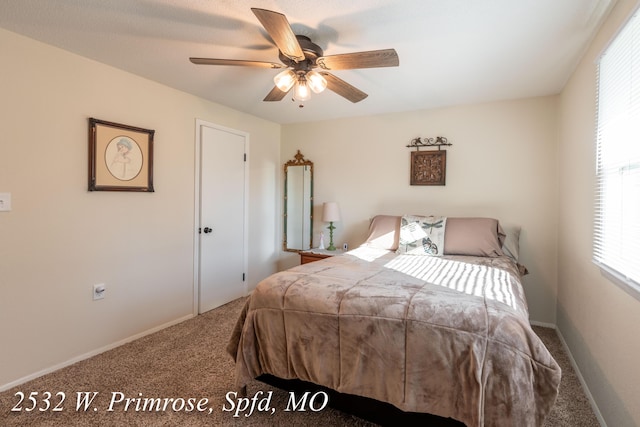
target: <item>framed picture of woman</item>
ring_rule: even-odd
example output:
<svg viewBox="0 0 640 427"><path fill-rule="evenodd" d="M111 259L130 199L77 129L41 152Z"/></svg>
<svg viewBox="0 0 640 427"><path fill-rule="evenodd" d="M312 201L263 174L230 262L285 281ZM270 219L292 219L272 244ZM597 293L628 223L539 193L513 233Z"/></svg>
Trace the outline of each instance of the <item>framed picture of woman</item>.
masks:
<svg viewBox="0 0 640 427"><path fill-rule="evenodd" d="M126 191L153 192L153 140L155 131L96 119L89 118L89 191Z"/></svg>

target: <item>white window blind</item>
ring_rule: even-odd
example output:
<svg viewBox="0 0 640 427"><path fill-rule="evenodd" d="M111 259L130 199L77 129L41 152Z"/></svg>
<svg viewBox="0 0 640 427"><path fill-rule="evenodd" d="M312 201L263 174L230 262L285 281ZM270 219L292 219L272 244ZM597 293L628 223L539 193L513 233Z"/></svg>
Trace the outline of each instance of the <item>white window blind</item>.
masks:
<svg viewBox="0 0 640 427"><path fill-rule="evenodd" d="M594 234L594 261L604 269L634 289L640 291L640 18L637 11L600 58L598 68L596 158L597 162L597 179Z"/></svg>

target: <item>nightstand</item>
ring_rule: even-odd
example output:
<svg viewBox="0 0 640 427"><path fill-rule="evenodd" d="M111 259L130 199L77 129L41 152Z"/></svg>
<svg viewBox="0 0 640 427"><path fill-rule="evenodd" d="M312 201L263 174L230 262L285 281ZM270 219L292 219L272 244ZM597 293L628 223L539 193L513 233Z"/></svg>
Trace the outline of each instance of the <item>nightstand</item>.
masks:
<svg viewBox="0 0 640 427"><path fill-rule="evenodd" d="M341 254L344 251L338 250L332 251L317 249L310 249L312 250L301 251L299 252L300 256L300 263L304 264L317 261L322 259Z"/></svg>

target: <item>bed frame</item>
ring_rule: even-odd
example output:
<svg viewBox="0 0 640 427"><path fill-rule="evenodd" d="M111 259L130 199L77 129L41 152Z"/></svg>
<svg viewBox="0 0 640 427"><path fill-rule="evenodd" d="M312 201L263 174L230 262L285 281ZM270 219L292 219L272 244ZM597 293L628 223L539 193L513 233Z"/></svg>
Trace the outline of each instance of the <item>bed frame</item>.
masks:
<svg viewBox="0 0 640 427"><path fill-rule="evenodd" d="M403 411L388 403L365 397L342 393L336 391L332 389L297 379L287 380L267 374L255 378L259 381L271 386L287 391L291 391L300 394L308 391L313 392L324 391L329 397L329 406L336 409L382 426L396 426L400 425L407 426L452 427L465 427L465 423L449 418L445 418L430 414Z"/></svg>

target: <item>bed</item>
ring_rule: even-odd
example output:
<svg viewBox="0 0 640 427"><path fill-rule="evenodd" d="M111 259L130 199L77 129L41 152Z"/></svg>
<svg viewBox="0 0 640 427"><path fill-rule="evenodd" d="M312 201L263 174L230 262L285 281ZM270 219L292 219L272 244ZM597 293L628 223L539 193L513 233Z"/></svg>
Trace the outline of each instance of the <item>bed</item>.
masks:
<svg viewBox="0 0 640 427"><path fill-rule="evenodd" d="M230 339L228 350L236 362L236 385L241 388L264 373L282 379L298 379L340 392L388 403L405 412L427 413L460 421L468 426L540 426L555 403L561 376L560 368L529 325L527 306L520 278L526 271L517 261L517 235L511 244L498 221L490 218L453 218L425 216L378 216L372 220L368 238L363 245L349 252L277 273L262 281L248 299Z"/></svg>

